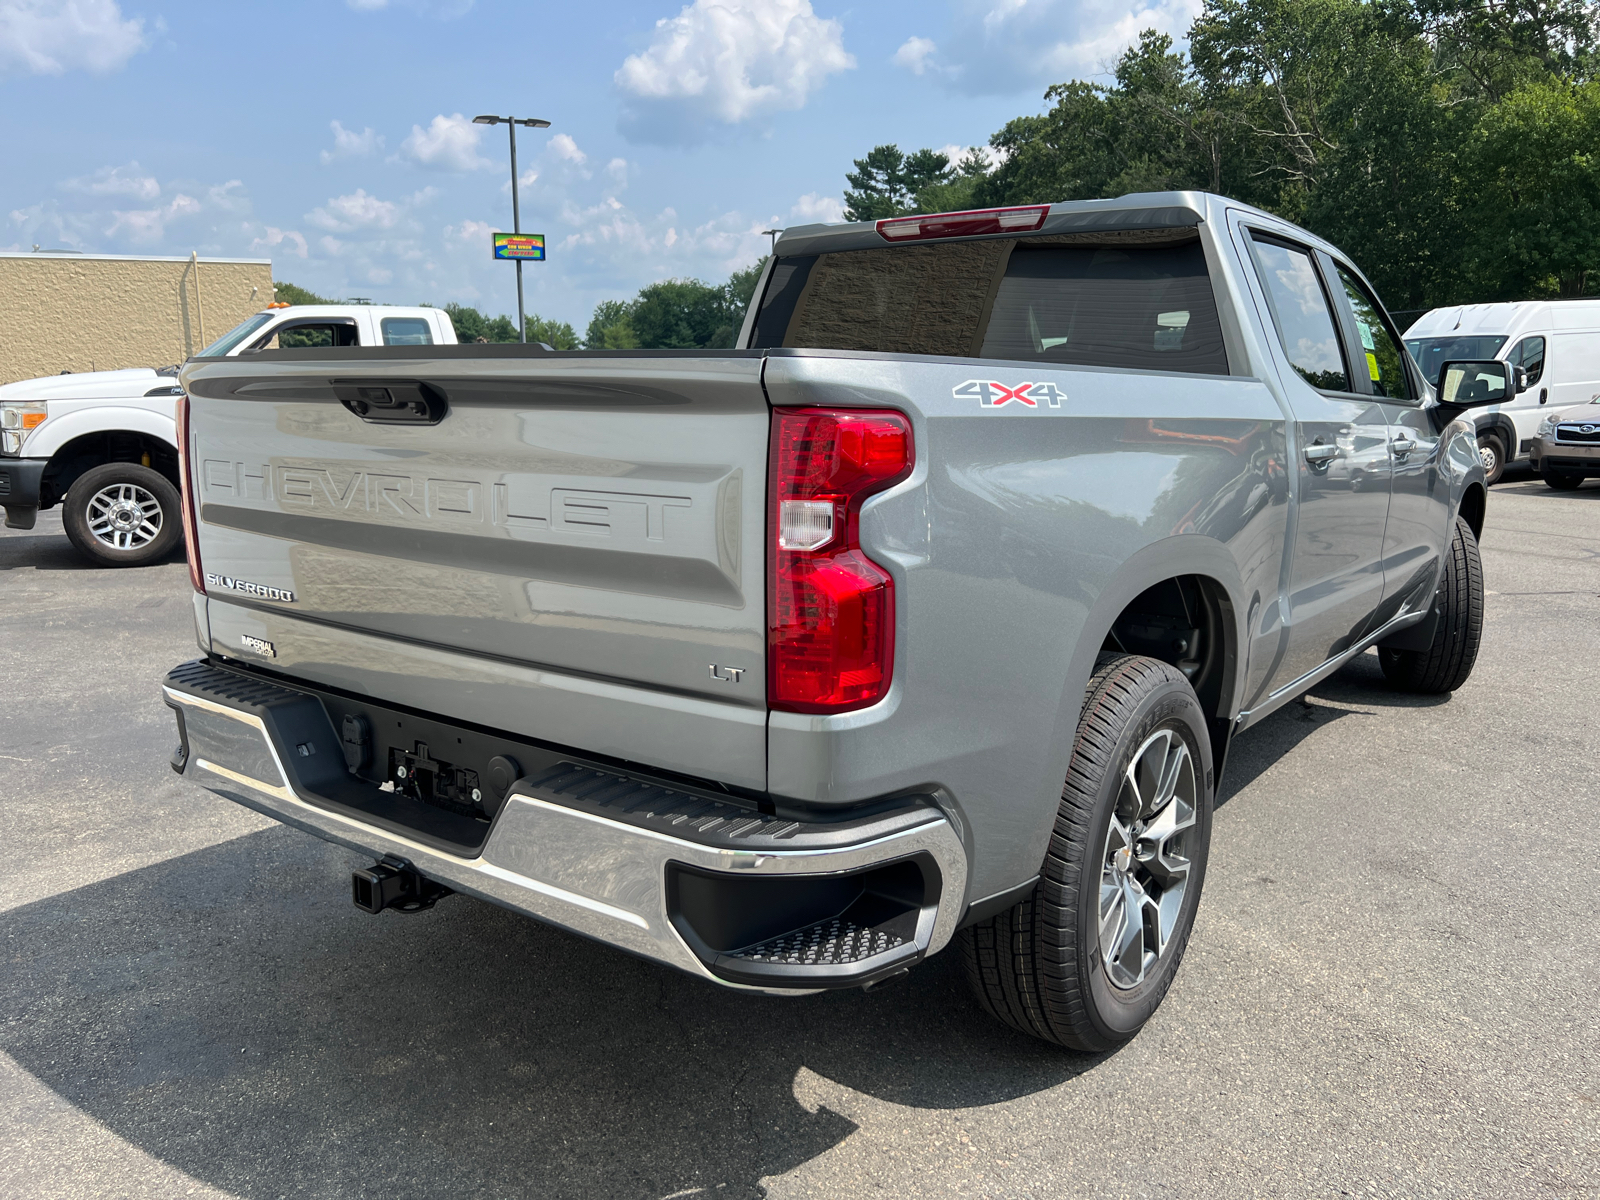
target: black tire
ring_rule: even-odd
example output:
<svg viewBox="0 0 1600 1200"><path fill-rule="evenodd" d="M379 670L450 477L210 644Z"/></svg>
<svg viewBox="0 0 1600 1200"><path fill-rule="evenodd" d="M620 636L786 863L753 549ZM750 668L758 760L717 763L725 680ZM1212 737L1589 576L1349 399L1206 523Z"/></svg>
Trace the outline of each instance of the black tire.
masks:
<svg viewBox="0 0 1600 1200"><path fill-rule="evenodd" d="M1150 657L1103 654L1090 682L1040 880L1029 897L1010 910L962 930L959 937L966 973L981 1005L994 1017L1022 1032L1079 1051L1104 1051L1134 1037L1164 999L1181 961L1199 901L1208 853L1212 805L1212 763L1205 718L1189 682L1177 669ZM1107 871L1108 832L1123 795L1124 773L1140 748L1152 743L1163 730L1184 743L1193 769L1193 823L1181 848L1190 868L1167 941L1141 981L1130 987L1114 984L1100 945L1101 876Z"/></svg>
<svg viewBox="0 0 1600 1200"><path fill-rule="evenodd" d="M159 472L134 463L109 463L93 468L73 482L64 506L63 523L68 537L81 553L98 565L113 567L139 566L164 559L182 539L181 501L178 490ZM139 526L115 532L115 521L107 517L106 497L120 488L130 503L142 506L146 519ZM130 543L121 547L111 544L119 539ZM118 519L124 509L113 507Z"/></svg>
<svg viewBox="0 0 1600 1200"><path fill-rule="evenodd" d="M1378 649L1383 673L1392 686L1405 691L1422 694L1442 694L1456 690L1466 682L1473 670L1481 639L1484 599L1482 571L1477 541L1470 527L1458 516L1435 599L1437 621L1433 641L1426 650Z"/></svg>
<svg viewBox="0 0 1600 1200"><path fill-rule="evenodd" d="M1578 474L1566 473L1546 469L1541 471L1541 477L1544 483L1553 490L1562 491L1574 490L1580 487L1584 481L1584 476Z"/></svg>
<svg viewBox="0 0 1600 1200"><path fill-rule="evenodd" d="M1506 467L1506 449L1498 434L1486 433L1481 435L1476 439L1485 470L1485 485L1492 485L1500 481Z"/></svg>

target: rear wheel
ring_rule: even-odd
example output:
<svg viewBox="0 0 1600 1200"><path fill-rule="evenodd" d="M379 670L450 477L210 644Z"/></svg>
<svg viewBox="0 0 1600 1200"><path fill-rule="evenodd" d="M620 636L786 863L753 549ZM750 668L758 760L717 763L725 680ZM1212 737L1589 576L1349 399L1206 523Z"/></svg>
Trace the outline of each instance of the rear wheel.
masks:
<svg viewBox="0 0 1600 1200"><path fill-rule="evenodd" d="M1505 447L1499 436L1490 432L1479 436L1477 440L1479 456L1485 471L1485 481L1488 486L1498 482L1504 473L1506 458Z"/></svg>
<svg viewBox="0 0 1600 1200"><path fill-rule="evenodd" d="M1392 686L1411 692L1436 695L1456 690L1470 677L1480 645L1483 611L1483 580L1477 540L1466 522L1458 517L1435 599L1436 624L1434 637L1427 650L1402 650L1379 647L1381 670Z"/></svg>
<svg viewBox="0 0 1600 1200"><path fill-rule="evenodd" d="M1202 709L1183 673L1153 658L1105 654L1090 684L1040 881L1030 896L1012 909L961 931L961 948L968 978L983 1008L1006 1024L1047 1041L1086 1052L1110 1049L1132 1038L1156 1010L1170 987L1187 944L1199 900L1208 853L1212 805L1210 748Z"/></svg>
<svg viewBox="0 0 1600 1200"><path fill-rule="evenodd" d="M162 559L176 546L182 536L179 492L166 478L150 468L131 463L110 463L91 469L72 484L65 506L63 523L68 537L79 551L101 566L139 566Z"/></svg>
<svg viewBox="0 0 1600 1200"><path fill-rule="evenodd" d="M1563 491L1574 490L1581 486L1584 480L1584 476L1576 474L1568 473L1546 469L1541 472L1541 477L1547 486L1554 490Z"/></svg>

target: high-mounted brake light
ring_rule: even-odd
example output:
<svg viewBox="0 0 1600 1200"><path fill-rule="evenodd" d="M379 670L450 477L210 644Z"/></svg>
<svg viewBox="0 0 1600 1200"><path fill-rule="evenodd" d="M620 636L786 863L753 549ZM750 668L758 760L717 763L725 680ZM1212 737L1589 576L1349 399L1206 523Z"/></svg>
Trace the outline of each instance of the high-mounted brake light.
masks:
<svg viewBox="0 0 1600 1200"><path fill-rule="evenodd" d="M876 221L877 233L891 242L972 236L1012 232L1030 232L1040 229L1049 211L1048 205L977 210L884 219Z"/></svg>
<svg viewBox="0 0 1600 1200"><path fill-rule="evenodd" d="M861 550L857 521L863 501L908 476L914 461L910 421L895 411L840 409L776 409L772 418L769 495L771 501L768 594L768 701L773 708L803 713L833 713L868 706L886 695L892 678L894 610L892 577Z"/></svg>
<svg viewBox="0 0 1600 1200"><path fill-rule="evenodd" d="M186 392L177 398L175 415L180 464L182 526L188 562L190 580L194 591L204 594L206 590L199 551L194 474L192 467L192 450L190 438L190 401Z"/></svg>

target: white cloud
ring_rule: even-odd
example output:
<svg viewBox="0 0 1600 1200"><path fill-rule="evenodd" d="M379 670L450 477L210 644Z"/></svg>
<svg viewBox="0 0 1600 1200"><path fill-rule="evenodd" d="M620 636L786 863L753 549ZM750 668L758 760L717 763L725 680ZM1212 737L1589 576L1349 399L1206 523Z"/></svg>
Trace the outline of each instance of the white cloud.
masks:
<svg viewBox="0 0 1600 1200"><path fill-rule="evenodd" d="M443 171L463 172L494 166L493 162L479 153L478 147L484 126L478 126L458 112L450 116L437 115L426 130L414 124L411 135L400 145L401 154L422 166Z"/></svg>
<svg viewBox="0 0 1600 1200"><path fill-rule="evenodd" d="M694 0L675 17L659 20L649 48L627 58L613 78L626 99L621 128L631 139L652 142L683 143L701 140L715 127L729 128L764 120L777 111L800 109L831 74L855 67L855 59L844 49L840 22L817 17L809 0Z"/></svg>
<svg viewBox="0 0 1600 1200"><path fill-rule="evenodd" d="M894 64L906 68L921 77L929 68L929 60L937 50L936 44L930 39L918 36L913 36L900 46L893 57Z"/></svg>
<svg viewBox="0 0 1600 1200"><path fill-rule="evenodd" d="M559 159L580 165L586 162L588 156L578 147L573 138L564 133L557 133L549 139L549 149Z"/></svg>
<svg viewBox="0 0 1600 1200"><path fill-rule="evenodd" d="M329 125L334 137L333 149L320 151L320 160L325 165L339 159L368 156L383 147L384 139L368 126L359 133L345 129L340 121L334 119Z"/></svg>
<svg viewBox="0 0 1600 1200"><path fill-rule="evenodd" d="M393 202L381 200L359 188L355 193L333 198L307 215L306 220L320 228L335 232L350 232L363 229L390 229L400 220L400 206Z"/></svg>
<svg viewBox="0 0 1600 1200"><path fill-rule="evenodd" d="M500 226L465 218L458 224L445 226L442 232L446 239L470 243L475 242L487 245L492 234L500 231Z"/></svg>
<svg viewBox="0 0 1600 1200"><path fill-rule="evenodd" d="M125 19L116 0L0 0L0 76L14 72L52 76L77 68L100 74L119 68L147 45L143 19Z"/></svg>
<svg viewBox="0 0 1600 1200"><path fill-rule="evenodd" d="M136 161L121 166L100 168L91 176L65 180L61 185L65 190L93 195L106 195L127 196L137 200L147 201L154 200L160 193L160 186L155 178L142 174L142 169Z"/></svg>
<svg viewBox="0 0 1600 1200"><path fill-rule="evenodd" d="M815 193L808 193L800 198L790 210L791 219L799 223L835 223L845 220L843 204L840 199Z"/></svg>
<svg viewBox="0 0 1600 1200"><path fill-rule="evenodd" d="M193 216L201 212L201 202L180 192L166 205L151 209L114 212L112 225L104 231L110 238L122 234L135 242L148 242L160 240L165 235L167 223L180 218Z"/></svg>
<svg viewBox="0 0 1600 1200"><path fill-rule="evenodd" d="M296 231L285 231L268 225L262 235L255 238L250 245L251 252L267 250L286 245L285 250L304 260L308 255L308 244L304 236Z"/></svg>
<svg viewBox="0 0 1600 1200"><path fill-rule="evenodd" d="M962 93L1003 95L1032 90L1044 84L1105 73L1143 30L1153 28L1182 40L1202 8L1203 0L1138 0L1131 7L1127 0L952 0L951 30L942 52L929 38L912 37L895 53L894 62L918 75L932 76Z"/></svg>

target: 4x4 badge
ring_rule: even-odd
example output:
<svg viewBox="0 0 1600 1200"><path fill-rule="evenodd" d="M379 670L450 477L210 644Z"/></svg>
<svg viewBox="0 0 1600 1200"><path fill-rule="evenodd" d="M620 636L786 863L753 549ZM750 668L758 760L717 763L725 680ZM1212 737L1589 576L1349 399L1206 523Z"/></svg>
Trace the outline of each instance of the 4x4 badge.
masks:
<svg viewBox="0 0 1600 1200"><path fill-rule="evenodd" d="M953 387L953 397L964 399L977 397L983 409L1000 408L1013 401L1022 407L1038 409L1041 402L1052 408L1059 408L1067 394L1052 383L1023 383L1013 386L1008 386L996 381L970 380Z"/></svg>

